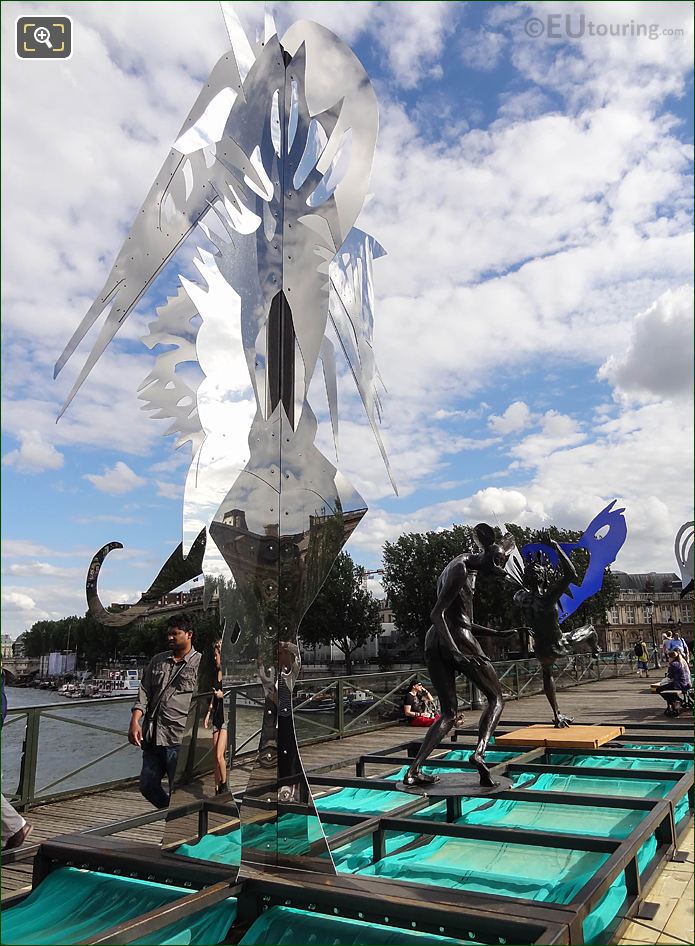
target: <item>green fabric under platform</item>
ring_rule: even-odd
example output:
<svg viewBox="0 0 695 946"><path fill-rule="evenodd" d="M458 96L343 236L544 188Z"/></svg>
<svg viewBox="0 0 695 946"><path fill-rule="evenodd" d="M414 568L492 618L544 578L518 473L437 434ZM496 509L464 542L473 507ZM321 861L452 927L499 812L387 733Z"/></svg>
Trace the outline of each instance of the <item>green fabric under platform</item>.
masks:
<svg viewBox="0 0 695 946"><path fill-rule="evenodd" d="M109 928L191 894L190 889L68 868L61 868L50 873L32 893L18 905L2 911L2 946L47 946L51 944L74 944L93 937ZM171 924L135 943L168 946L176 944L216 944L222 942L236 915L236 899L230 898L206 909L200 913Z"/></svg>
<svg viewBox="0 0 695 946"><path fill-rule="evenodd" d="M482 800L478 798L462 802L462 815L457 824L492 825L503 828L520 828L538 831L554 832L580 836L586 834L602 837L622 839L628 836L644 817L645 812L626 809L596 808L541 802L530 802L501 799L493 800Z"/></svg>
<svg viewBox="0 0 695 946"><path fill-rule="evenodd" d="M363 813L376 814L387 812L406 805L413 797L398 791L389 792L363 788L345 788L331 794L314 798L315 807L320 812L328 812L332 811L359 814Z"/></svg>
<svg viewBox="0 0 695 946"><path fill-rule="evenodd" d="M521 749L514 751L489 749L485 754L485 759L488 764L496 765L502 762L508 761L516 757L529 750ZM448 761L467 761L474 750L470 747L463 749L452 750L446 753L442 758Z"/></svg>
<svg viewBox="0 0 695 946"><path fill-rule="evenodd" d="M521 772L514 779L513 788L520 787L535 791L555 791L571 793L577 793L658 799L664 797L673 785L670 781L666 782L653 779L621 779L617 777L602 777L598 776L549 773L542 773L538 776L530 772Z"/></svg>
<svg viewBox="0 0 695 946"><path fill-rule="evenodd" d="M693 749L693 743L674 744L670 745L658 744L628 743L623 743L621 748L628 749L641 749L651 751L674 751L692 753Z"/></svg>
<svg viewBox="0 0 695 946"><path fill-rule="evenodd" d="M278 906L266 911L253 923L240 942L240 946L312 946L316 944L323 946L368 946L419 944L423 946L460 946L463 942L469 946L478 942L470 939L464 941L401 928Z"/></svg>
<svg viewBox="0 0 695 946"><path fill-rule="evenodd" d="M583 755L570 753L550 752L550 763L557 765L568 765L576 767L587 767L611 769L646 771L685 771L693 766L692 758L675 759L657 758L646 758L637 756L601 756Z"/></svg>
<svg viewBox="0 0 695 946"><path fill-rule="evenodd" d="M290 855L307 853L307 840L311 842L320 839L322 833L327 836L342 830L344 826L325 821L320 824L317 818L307 818L297 814L282 815L277 824L273 822L264 824L248 825L244 827L245 843L257 849L262 849L269 845L273 848L277 847L280 833L284 840L281 853ZM195 843L180 845L174 852L179 855L237 867L241 860L241 837L239 829L225 834L207 834Z"/></svg>
<svg viewBox="0 0 695 946"><path fill-rule="evenodd" d="M567 903L596 872L608 858L606 854L514 843L501 843L469 838L440 838L431 839L414 849L393 854L358 873L362 874L443 886L449 888L546 902Z"/></svg>

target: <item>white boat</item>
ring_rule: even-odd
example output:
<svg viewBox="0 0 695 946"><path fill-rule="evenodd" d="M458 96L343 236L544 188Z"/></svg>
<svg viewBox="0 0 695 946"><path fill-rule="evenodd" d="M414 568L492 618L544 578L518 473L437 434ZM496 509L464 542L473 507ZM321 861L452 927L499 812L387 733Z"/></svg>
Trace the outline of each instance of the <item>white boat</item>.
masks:
<svg viewBox="0 0 695 946"><path fill-rule="evenodd" d="M134 698L137 695L140 683L139 672L136 668L135 669L117 670L108 671L103 675L92 680L87 686L87 695L92 698L109 698L123 696L130 696Z"/></svg>

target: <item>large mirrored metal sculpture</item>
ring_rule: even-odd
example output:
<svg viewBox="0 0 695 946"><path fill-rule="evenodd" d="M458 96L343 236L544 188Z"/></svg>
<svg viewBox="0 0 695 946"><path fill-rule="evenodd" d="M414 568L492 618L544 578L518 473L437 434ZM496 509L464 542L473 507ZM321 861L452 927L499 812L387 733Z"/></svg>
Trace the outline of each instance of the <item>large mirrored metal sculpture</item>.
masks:
<svg viewBox="0 0 695 946"><path fill-rule="evenodd" d="M541 665L544 691L552 710L555 727L568 727L573 720L559 712L553 669L558 658L581 649L589 649L596 657L599 652L598 636L592 624L584 625L572 631L563 632L560 626L581 604L601 588L606 567L613 563L627 536L627 528L623 509L614 509L615 499L599 513L576 542L560 543L549 538L543 542L528 544L521 549L521 556L510 557L507 569L509 578L516 587L514 601L520 608L523 620L533 641L533 650ZM589 555L589 561L581 583L570 555L575 549L585 549Z"/></svg>
<svg viewBox="0 0 695 946"><path fill-rule="evenodd" d="M354 226L366 194L377 131L377 103L369 78L353 53L325 28L303 20L292 25L280 43L269 16L263 41L252 47L228 3L224 11L233 48L218 61L149 192L105 284L55 366L58 374L97 319L108 309L98 336L65 402L64 411L118 330L197 224L205 240L194 260L201 281L186 280L158 311L145 342L151 349L166 346L139 390L146 411L172 422L168 432L193 448L193 459L185 486L183 540L136 606L114 618L99 605L95 584L104 556L119 543L103 547L92 562L88 584L90 606L104 623L121 623L146 613L154 597L203 571L206 577L206 603L215 585L224 633L223 662L232 660L232 636L255 642L256 666L265 692L258 722L260 742L241 810L243 857L255 863L298 864L331 871L333 867L298 751L292 712L292 693L300 665L296 630L342 547L365 514L366 502L316 446L317 419L309 402L309 388L321 362L336 453L339 446L335 338L346 359L388 469L385 451L377 430L381 407L372 343L373 311L372 261L384 252L374 239ZM195 362L203 375L196 384L181 369ZM201 687L188 727L200 726Z"/></svg>
<svg viewBox="0 0 695 946"><path fill-rule="evenodd" d="M478 572L506 578L505 565L513 547L512 537L507 535L501 545L496 543L492 526L482 523L475 526L473 532L479 547L479 552L461 554L448 563L437 581L437 599L431 613L432 623L425 637L425 660L430 679L436 690L440 703L440 715L429 728L416 756L403 777L405 787L430 786L440 781L440 777L422 772L422 766L447 733L454 727L458 711L456 680L458 675L463 675L486 696L487 704L480 719L477 746L469 758L479 773L480 785L488 788L496 786L485 760L485 752L499 721L503 707L502 688L494 666L477 640L478 636L510 637L518 632L514 629L496 630L473 622L473 596ZM457 794L469 794L469 786L457 785Z"/></svg>
<svg viewBox="0 0 695 946"><path fill-rule="evenodd" d="M694 573L695 566L694 562L695 550L695 522L691 521L682 525L678 531L675 541L675 554L681 577L681 588L680 598L693 591Z"/></svg>

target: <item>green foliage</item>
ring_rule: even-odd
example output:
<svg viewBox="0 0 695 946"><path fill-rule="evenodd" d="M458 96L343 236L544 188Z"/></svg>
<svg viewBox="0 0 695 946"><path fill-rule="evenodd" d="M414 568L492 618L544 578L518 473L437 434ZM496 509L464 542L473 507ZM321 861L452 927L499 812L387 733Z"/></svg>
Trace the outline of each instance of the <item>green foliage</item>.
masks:
<svg viewBox="0 0 695 946"><path fill-rule="evenodd" d="M141 619L125 627L117 628L102 625L87 612L84 617L72 616L53 621L39 621L21 635L27 657L36 658L54 651L72 650L77 652L80 664L94 670L97 664L111 658L130 656L151 658L154 654L167 649L166 626L169 615L147 619ZM220 634L216 608L206 612L194 616L194 646L201 652Z"/></svg>
<svg viewBox="0 0 695 946"><path fill-rule="evenodd" d="M304 644L334 644L344 653L347 673L352 673L352 653L380 632L379 604L362 586L364 570L355 564L348 553L341 552L337 557L327 579L300 625L299 636Z"/></svg>
<svg viewBox="0 0 695 946"><path fill-rule="evenodd" d="M403 535L394 543L386 543L384 549L384 586L394 613L395 623L403 636L417 639L421 650L425 635L432 622L430 616L437 597L437 580L448 562L460 554L474 551L476 547L471 526L454 525L451 529L421 534L415 533ZM500 581L490 576L479 575L476 582L475 599L475 618L478 623L493 627L513 627L511 596Z"/></svg>

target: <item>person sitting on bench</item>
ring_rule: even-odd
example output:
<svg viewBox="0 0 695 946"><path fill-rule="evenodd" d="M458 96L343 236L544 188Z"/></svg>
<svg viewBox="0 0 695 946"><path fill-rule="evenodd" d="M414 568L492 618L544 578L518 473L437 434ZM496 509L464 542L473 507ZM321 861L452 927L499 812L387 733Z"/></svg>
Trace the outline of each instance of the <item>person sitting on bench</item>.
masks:
<svg viewBox="0 0 695 946"><path fill-rule="evenodd" d="M403 713L411 726L420 727L427 727L433 724L438 717L431 711L434 701L432 696L416 678L412 682L404 699Z"/></svg>
<svg viewBox="0 0 695 946"><path fill-rule="evenodd" d="M676 648L668 652L669 664L667 670L667 679L658 686L657 691L663 697L667 704L667 715L678 715L679 705L687 701L687 695L692 687L692 680L689 667L680 649Z"/></svg>

